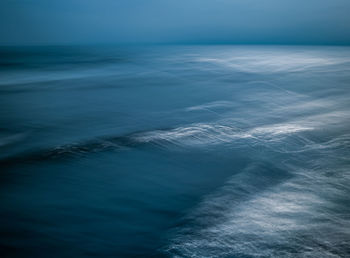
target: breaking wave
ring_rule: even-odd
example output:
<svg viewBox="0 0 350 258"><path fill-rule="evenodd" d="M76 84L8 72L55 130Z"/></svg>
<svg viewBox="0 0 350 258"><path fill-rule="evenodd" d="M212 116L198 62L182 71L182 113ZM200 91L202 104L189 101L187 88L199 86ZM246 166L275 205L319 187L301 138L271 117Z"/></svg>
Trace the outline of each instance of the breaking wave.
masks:
<svg viewBox="0 0 350 258"><path fill-rule="evenodd" d="M348 184L350 178L348 158L341 156L343 149L350 150L349 135L340 135L339 137L323 144L315 144L304 150L309 156L313 155L314 159L305 161L304 156L290 155L283 163L275 164L253 163L243 171L231 177L225 185L212 194L206 196L200 204L184 219L183 226L174 231L170 245L164 248L164 252L176 257L324 257L346 257L349 251L348 246L350 235L350 223L347 215L350 211L347 199L350 188ZM331 149L333 153L339 154L329 156L329 152L322 152L326 149Z"/></svg>

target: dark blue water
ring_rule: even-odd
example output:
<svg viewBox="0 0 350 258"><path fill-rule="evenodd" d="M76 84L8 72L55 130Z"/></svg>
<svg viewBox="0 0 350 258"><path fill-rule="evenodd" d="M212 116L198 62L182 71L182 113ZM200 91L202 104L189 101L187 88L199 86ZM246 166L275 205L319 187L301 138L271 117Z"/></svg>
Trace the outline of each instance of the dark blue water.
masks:
<svg viewBox="0 0 350 258"><path fill-rule="evenodd" d="M150 46L146 47L2 47L0 53L0 257L245 257L348 257L350 250L350 47L206 46Z"/></svg>

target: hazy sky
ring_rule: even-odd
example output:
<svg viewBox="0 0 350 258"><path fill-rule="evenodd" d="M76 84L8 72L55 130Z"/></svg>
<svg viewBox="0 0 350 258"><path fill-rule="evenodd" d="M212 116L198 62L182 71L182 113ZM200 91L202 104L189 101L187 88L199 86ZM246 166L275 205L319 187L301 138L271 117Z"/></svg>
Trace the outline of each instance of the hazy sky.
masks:
<svg viewBox="0 0 350 258"><path fill-rule="evenodd" d="M164 43L251 43L262 44L266 43L305 44L350 44L350 0L0 0L0 44L53 44L106 43L151 43L155 42Z"/></svg>

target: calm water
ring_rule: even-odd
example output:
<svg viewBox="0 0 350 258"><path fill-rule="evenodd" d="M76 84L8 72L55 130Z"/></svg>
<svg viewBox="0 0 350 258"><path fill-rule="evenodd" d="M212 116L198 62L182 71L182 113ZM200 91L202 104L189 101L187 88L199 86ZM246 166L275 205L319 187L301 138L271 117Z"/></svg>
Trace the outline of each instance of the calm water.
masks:
<svg viewBox="0 0 350 258"><path fill-rule="evenodd" d="M350 47L171 46L139 48L105 47L54 47L0 48L0 247L1 257L227 257L349 257L350 251Z"/></svg>

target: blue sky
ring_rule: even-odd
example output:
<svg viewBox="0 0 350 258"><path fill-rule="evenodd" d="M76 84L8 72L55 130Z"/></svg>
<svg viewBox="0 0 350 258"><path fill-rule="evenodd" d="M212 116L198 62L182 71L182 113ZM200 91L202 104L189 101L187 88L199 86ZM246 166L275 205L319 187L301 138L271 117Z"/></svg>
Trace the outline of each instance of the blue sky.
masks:
<svg viewBox="0 0 350 258"><path fill-rule="evenodd" d="M0 44L59 44L102 43L202 43L273 44L350 44L350 0L345 0L0 0Z"/></svg>

